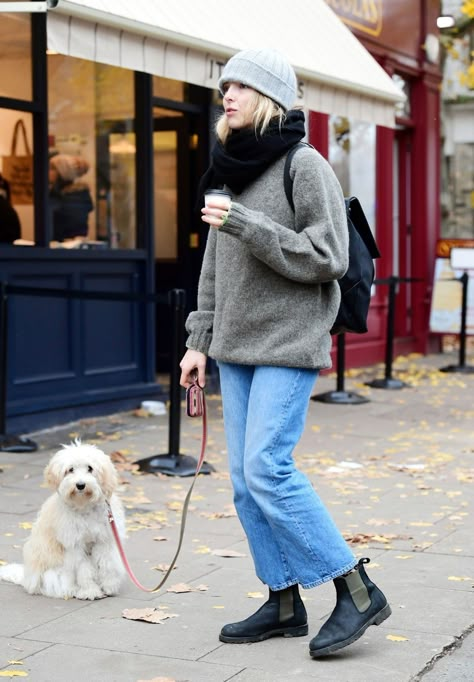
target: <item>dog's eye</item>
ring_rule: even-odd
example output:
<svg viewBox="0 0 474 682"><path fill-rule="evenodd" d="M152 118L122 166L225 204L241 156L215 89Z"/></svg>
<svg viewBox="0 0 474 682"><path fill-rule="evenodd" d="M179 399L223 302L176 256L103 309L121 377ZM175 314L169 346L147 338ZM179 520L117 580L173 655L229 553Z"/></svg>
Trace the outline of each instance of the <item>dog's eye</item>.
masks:
<svg viewBox="0 0 474 682"><path fill-rule="evenodd" d="M89 465L88 468L88 472L91 473L93 472L93 467Z"/></svg>
<svg viewBox="0 0 474 682"><path fill-rule="evenodd" d="M70 467L67 471L66 473L69 474L74 472L74 468L72 467Z"/></svg>

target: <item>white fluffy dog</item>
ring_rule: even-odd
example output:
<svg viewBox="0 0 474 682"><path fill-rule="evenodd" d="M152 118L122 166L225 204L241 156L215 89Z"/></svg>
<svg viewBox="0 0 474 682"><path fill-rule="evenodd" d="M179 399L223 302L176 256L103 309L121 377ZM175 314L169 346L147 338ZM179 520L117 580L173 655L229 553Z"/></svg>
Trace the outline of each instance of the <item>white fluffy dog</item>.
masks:
<svg viewBox="0 0 474 682"><path fill-rule="evenodd" d="M58 598L72 598L92 600L117 594L124 576L124 570L109 522L106 502L110 504L119 535L125 537L125 524L122 504L114 492L118 483L118 476L109 456L93 445L87 445L76 441L54 454L45 470L45 482L57 491L43 503L23 550L24 564L9 564L0 568L0 578L23 586L28 593Z"/></svg>

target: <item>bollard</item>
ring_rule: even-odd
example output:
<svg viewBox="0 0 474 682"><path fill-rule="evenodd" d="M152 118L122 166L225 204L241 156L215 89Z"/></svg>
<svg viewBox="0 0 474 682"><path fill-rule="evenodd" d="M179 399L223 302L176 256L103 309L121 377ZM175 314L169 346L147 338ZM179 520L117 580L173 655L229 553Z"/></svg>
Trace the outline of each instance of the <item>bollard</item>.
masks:
<svg viewBox="0 0 474 682"><path fill-rule="evenodd" d="M356 393L345 391L344 386L345 362L345 334L339 334L337 338L337 386L336 391L332 391L312 396L310 400L336 404L360 404L369 402L369 399Z"/></svg>
<svg viewBox="0 0 474 682"><path fill-rule="evenodd" d="M173 313L171 351L170 386L170 394L168 452L137 461L140 470L149 473L162 473L168 475L184 477L194 475L197 467L197 459L187 455L180 454L181 387L179 383L180 373L179 362L182 356L184 347L185 309L185 290L175 289L169 292L169 302ZM204 461L199 473L209 474L215 469Z"/></svg>
<svg viewBox="0 0 474 682"><path fill-rule="evenodd" d="M395 390L405 387L409 385L398 379L392 378L394 332L395 310L396 287L399 282L417 281L413 278L401 278L392 276L385 280L375 281L375 284L389 284L388 308L386 328L385 370L385 376L381 379L375 379L366 383L366 385L375 388Z"/></svg>

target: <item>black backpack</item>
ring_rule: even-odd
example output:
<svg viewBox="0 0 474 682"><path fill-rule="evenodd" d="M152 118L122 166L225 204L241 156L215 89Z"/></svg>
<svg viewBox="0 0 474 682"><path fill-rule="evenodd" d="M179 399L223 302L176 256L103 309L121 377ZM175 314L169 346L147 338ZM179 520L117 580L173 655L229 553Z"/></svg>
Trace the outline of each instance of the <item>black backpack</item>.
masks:
<svg viewBox="0 0 474 682"><path fill-rule="evenodd" d="M352 333L364 333L368 331L367 322L368 313L371 297L371 289L374 279L375 271L373 259L379 258L380 254L360 203L356 197L345 198L349 239L349 264L347 272L338 281L341 291L341 302L336 320L331 330L331 334ZM294 212L294 204L292 194L292 180L290 176L291 159L298 148L309 145L301 143L290 149L286 159L284 173L284 186L287 199Z"/></svg>

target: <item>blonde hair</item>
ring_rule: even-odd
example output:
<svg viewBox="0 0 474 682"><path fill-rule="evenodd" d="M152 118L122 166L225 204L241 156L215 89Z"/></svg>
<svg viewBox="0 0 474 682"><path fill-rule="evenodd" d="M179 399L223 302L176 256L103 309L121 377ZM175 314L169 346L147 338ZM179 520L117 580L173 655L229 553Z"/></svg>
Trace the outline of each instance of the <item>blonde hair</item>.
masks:
<svg viewBox="0 0 474 682"><path fill-rule="evenodd" d="M273 119L277 119L280 128L286 119L286 113L284 109L270 98L256 91L252 103L254 109L252 117L252 123L256 136L263 136L270 123ZM231 132L226 115L222 114L217 121L215 127L216 135L222 144L225 144Z"/></svg>

